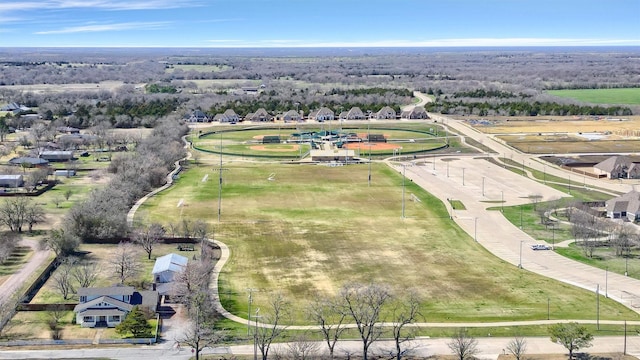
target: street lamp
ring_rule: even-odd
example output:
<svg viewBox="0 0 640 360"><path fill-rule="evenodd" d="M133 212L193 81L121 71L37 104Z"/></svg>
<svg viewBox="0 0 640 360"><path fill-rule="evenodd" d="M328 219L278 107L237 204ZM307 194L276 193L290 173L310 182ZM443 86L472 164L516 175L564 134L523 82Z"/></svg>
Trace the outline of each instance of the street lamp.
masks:
<svg viewBox="0 0 640 360"><path fill-rule="evenodd" d="M485 196L484 187L485 182L485 178L483 175L482 180L482 194L483 198Z"/></svg>
<svg viewBox="0 0 640 360"><path fill-rule="evenodd" d="M501 191L501 212L503 212L504 202L504 197L502 189Z"/></svg>
<svg viewBox="0 0 640 360"><path fill-rule="evenodd" d="M625 256L625 271L624 275L627 276L628 276L628 256L629 255Z"/></svg>
<svg viewBox="0 0 640 360"><path fill-rule="evenodd" d="M402 219L406 218L405 217L405 180L406 164L403 164L403 172L402 191Z"/></svg>
<svg viewBox="0 0 640 360"><path fill-rule="evenodd" d="M260 310L258 307L255 312L255 316L253 316L255 319L254 341L254 360L257 360L257 349L258 337L257 330L258 324L257 326L259 316L258 315L258 314Z"/></svg>
<svg viewBox="0 0 640 360"><path fill-rule="evenodd" d="M605 270L605 297L608 298L608 267L606 267Z"/></svg>
<svg viewBox="0 0 640 360"><path fill-rule="evenodd" d="M475 217L474 222L474 239L477 243L478 240L477 239L477 223L478 217Z"/></svg>
<svg viewBox="0 0 640 360"><path fill-rule="evenodd" d="M464 178L465 168L462 168L462 186L464 186Z"/></svg>
<svg viewBox="0 0 640 360"><path fill-rule="evenodd" d="M518 268L522 269L522 246L523 240L520 240L519 257L519 263Z"/></svg>

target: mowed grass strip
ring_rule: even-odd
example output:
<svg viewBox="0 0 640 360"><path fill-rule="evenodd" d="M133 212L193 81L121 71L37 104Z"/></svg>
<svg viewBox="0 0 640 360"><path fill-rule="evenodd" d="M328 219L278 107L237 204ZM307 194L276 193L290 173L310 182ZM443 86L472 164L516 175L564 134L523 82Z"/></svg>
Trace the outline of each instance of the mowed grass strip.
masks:
<svg viewBox="0 0 640 360"><path fill-rule="evenodd" d="M640 104L640 88L615 88L611 89L586 89L564 90L551 90L546 92L552 95L565 98L569 98L581 101L597 104L621 104L636 105Z"/></svg>
<svg viewBox="0 0 640 360"><path fill-rule="evenodd" d="M441 202L410 182L406 182L405 211L406 219L402 219L402 176L382 163L372 165L372 187L367 186L368 165L356 165L339 167L236 163L224 163L227 170L223 172L222 221L217 223L218 193L217 176L210 167L191 168L184 172L174 186L151 199L141 209L147 221L178 222L181 217L193 220L202 219L211 224L217 238L231 247L231 258L221 274L221 300L227 308L241 316L247 316L247 288L259 289L254 295L254 306L267 310L269 297L279 291L290 300L294 323L304 323L304 307L319 294L334 294L347 282L376 282L390 285L401 296L407 288L416 288L426 298L421 309L429 321L481 321L547 319L547 301L554 303L554 317L560 319L595 318L595 297L592 293L521 270L492 256L451 221ZM601 319L637 319L638 315L610 300L601 299ZM186 206L177 208L180 198ZM422 201L411 201L413 194ZM209 181L201 181L207 173Z"/></svg>

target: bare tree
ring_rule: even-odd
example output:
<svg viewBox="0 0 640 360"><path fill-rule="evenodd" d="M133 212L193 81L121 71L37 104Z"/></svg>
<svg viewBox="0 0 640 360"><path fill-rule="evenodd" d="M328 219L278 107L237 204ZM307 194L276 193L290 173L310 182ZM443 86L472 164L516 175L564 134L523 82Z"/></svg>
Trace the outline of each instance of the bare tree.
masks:
<svg viewBox="0 0 640 360"><path fill-rule="evenodd" d="M458 360L468 360L474 357L478 352L478 347L477 349L478 342L476 339L468 335L465 329L461 329L453 335L450 341L447 345L455 355Z"/></svg>
<svg viewBox="0 0 640 360"><path fill-rule="evenodd" d="M295 360L300 360L317 359L318 357L319 344L316 342L309 339L307 335L303 333L293 338L292 341L287 344L288 352L288 358Z"/></svg>
<svg viewBox="0 0 640 360"><path fill-rule="evenodd" d="M213 311L214 307L212 301L211 296L207 291L197 292L194 297L188 312L190 323L189 327L184 332L184 333L176 338L177 342L185 344L193 348L196 360L199 360L200 354L203 349L218 343L225 337L225 333L222 331L215 330L214 326L217 316Z"/></svg>
<svg viewBox="0 0 640 360"><path fill-rule="evenodd" d="M0 237L0 265L9 258L13 252L16 246L21 240L21 236L15 233L9 232L3 232Z"/></svg>
<svg viewBox="0 0 640 360"><path fill-rule="evenodd" d="M173 284L173 291L175 292L177 300L189 307L190 307L194 297L204 290L208 289L210 280L210 275L213 269L213 263L200 261L189 261L185 267L176 275Z"/></svg>
<svg viewBox="0 0 640 360"><path fill-rule="evenodd" d="M26 213L31 203L31 199L21 196L13 197L4 201L0 206L0 222L8 227L13 232L21 233L25 220Z"/></svg>
<svg viewBox="0 0 640 360"><path fill-rule="evenodd" d="M63 329L60 324L66 312L63 306L58 305L54 305L51 309L47 311L47 324L51 331L51 335L53 340L58 340L62 339L62 331Z"/></svg>
<svg viewBox="0 0 640 360"><path fill-rule="evenodd" d="M55 274L52 278L53 282L53 287L57 289L63 297L64 300L68 300L70 295L75 291L72 280L72 271L76 258L67 257L61 261L57 269Z"/></svg>
<svg viewBox="0 0 640 360"><path fill-rule="evenodd" d="M517 360L521 360L526 352L527 342L525 338L517 336L509 342L506 347L507 351L514 356Z"/></svg>
<svg viewBox="0 0 640 360"><path fill-rule="evenodd" d="M140 262L138 258L138 253L135 247L130 243L121 242L114 251L111 258L111 266L113 274L119 279L121 284L123 284L128 280L138 275L140 271Z"/></svg>
<svg viewBox="0 0 640 360"><path fill-rule="evenodd" d="M84 261L80 263L76 263L72 270L71 274L78 284L79 287L90 287L96 283L99 274L99 270L96 263L88 261Z"/></svg>
<svg viewBox="0 0 640 360"><path fill-rule="evenodd" d="M618 226L611 232L612 236L612 243L616 256L620 257L625 256L625 257L630 255L632 244L633 246L632 238L633 236L632 231L622 224Z"/></svg>
<svg viewBox="0 0 640 360"><path fill-rule="evenodd" d="M382 309L391 296L389 291L386 286L374 284L362 285L364 284L347 284L341 289L340 296L344 304L344 311L352 318L354 319L357 329L362 341L363 351L363 359L368 360L368 351L370 347L382 334L382 329L379 323Z"/></svg>
<svg viewBox="0 0 640 360"><path fill-rule="evenodd" d="M164 228L158 223L153 223L146 227L141 228L134 232L133 237L133 241L141 246L148 256L148 259L151 259L153 249L157 243L161 240L165 233Z"/></svg>
<svg viewBox="0 0 640 360"><path fill-rule="evenodd" d="M407 297L401 300L394 308L392 318L392 330L395 346L395 356L397 360L399 360L410 350L402 348L403 343L407 342L415 337L415 331L405 332L405 327L415 322L422 315L419 310L421 299L417 291L412 289L407 292Z"/></svg>
<svg viewBox="0 0 640 360"><path fill-rule="evenodd" d="M339 302L341 298L332 298L316 296L314 301L310 304L307 310L307 315L309 319L319 326L324 340L328 347L330 358L333 359L335 347L342 333L347 329L344 325L345 320L347 317L347 313L343 311L343 308Z"/></svg>
<svg viewBox="0 0 640 360"><path fill-rule="evenodd" d="M268 355L272 342L281 336L286 331L286 326L280 324L288 314L288 308L289 304L282 295L278 293L270 300L270 310L262 314L261 322L266 325L256 327L254 336L257 346L261 353L263 360L268 360Z"/></svg>
<svg viewBox="0 0 640 360"><path fill-rule="evenodd" d="M25 214L25 221L28 226L28 232L31 233L33 232L33 226L39 223L44 222L45 216L44 209L40 206L32 204L27 207Z"/></svg>

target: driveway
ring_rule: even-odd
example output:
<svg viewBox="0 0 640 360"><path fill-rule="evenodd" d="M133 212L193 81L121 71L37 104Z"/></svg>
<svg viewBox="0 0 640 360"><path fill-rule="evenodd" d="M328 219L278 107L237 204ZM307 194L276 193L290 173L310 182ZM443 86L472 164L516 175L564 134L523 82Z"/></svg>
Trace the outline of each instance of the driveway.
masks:
<svg viewBox="0 0 640 360"><path fill-rule="evenodd" d="M0 304L4 304L9 299L23 286L24 286L27 279L41 266L45 264L50 254L49 250L40 249L38 241L33 239L28 239L22 238L20 245L30 247L33 252L25 264L18 271L13 274L4 282L0 286Z"/></svg>

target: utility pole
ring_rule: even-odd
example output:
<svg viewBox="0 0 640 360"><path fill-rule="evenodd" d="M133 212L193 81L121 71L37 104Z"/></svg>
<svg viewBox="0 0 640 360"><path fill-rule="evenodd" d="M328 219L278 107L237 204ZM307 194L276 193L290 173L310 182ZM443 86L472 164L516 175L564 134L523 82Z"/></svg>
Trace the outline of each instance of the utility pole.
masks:
<svg viewBox="0 0 640 360"><path fill-rule="evenodd" d="M402 219L406 218L405 217L405 178L406 168L406 164L403 164L403 172L402 191Z"/></svg>
<svg viewBox="0 0 640 360"><path fill-rule="evenodd" d="M596 314L597 326L597 330L600 330L599 323L599 284L597 284L596 291Z"/></svg>
<svg viewBox="0 0 640 360"><path fill-rule="evenodd" d="M252 294L254 291L258 291L256 289L250 288L245 289L249 292L248 299L248 303L247 322L247 336L251 335L250 334L250 327L251 311L251 307L253 299Z"/></svg>

